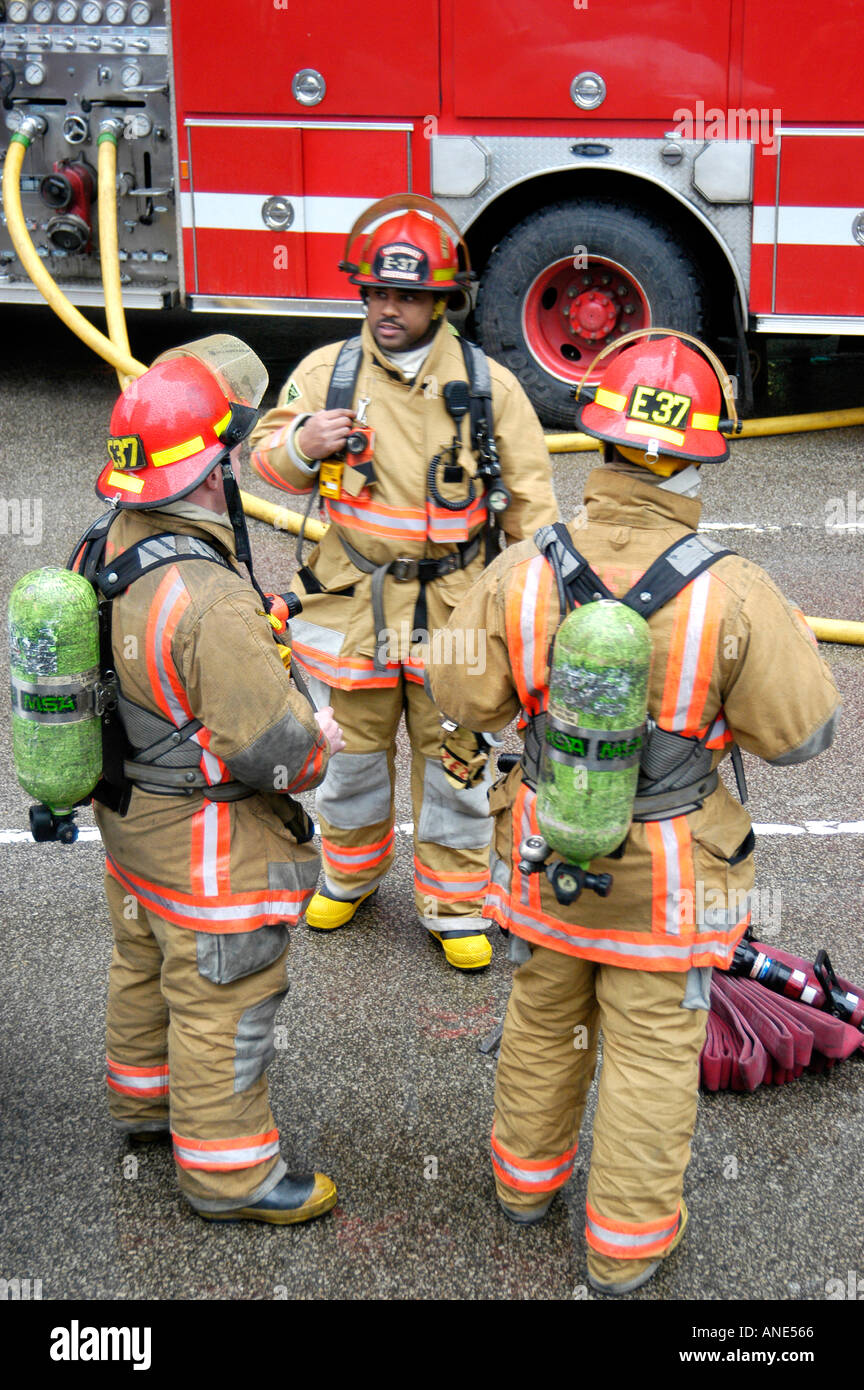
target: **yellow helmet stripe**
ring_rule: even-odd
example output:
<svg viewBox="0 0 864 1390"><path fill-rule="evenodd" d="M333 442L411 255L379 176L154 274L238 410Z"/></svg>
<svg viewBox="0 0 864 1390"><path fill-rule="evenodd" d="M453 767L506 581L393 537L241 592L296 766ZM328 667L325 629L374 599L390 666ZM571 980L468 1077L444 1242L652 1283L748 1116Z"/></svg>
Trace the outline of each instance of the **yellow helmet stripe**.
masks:
<svg viewBox="0 0 864 1390"><path fill-rule="evenodd" d="M113 470L109 475L106 482L106 486L116 487L129 492L140 494L145 486L143 479L131 476L127 473L116 470Z"/></svg>
<svg viewBox="0 0 864 1390"><path fill-rule="evenodd" d="M690 423L690 427L694 429L717 431L719 427L719 415L710 415L694 412L691 417Z"/></svg>
<svg viewBox="0 0 864 1390"><path fill-rule="evenodd" d="M677 445L683 445L686 437L683 433L655 425L642 424L629 419L625 424L625 432L646 439L653 439Z"/></svg>
<svg viewBox="0 0 864 1390"><path fill-rule="evenodd" d="M595 399L596 404L615 410L622 411L626 408L627 401L626 397L605 388L599 387L596 392Z"/></svg>
<svg viewBox="0 0 864 1390"><path fill-rule="evenodd" d="M151 460L154 466L159 467L178 462L204 450L205 444L201 435L165 450L154 452L151 456Z"/></svg>
<svg viewBox="0 0 864 1390"><path fill-rule="evenodd" d="M213 426L214 432L217 436L221 437L222 433L227 427L231 419L232 412L230 407L226 415Z"/></svg>
<svg viewBox="0 0 864 1390"><path fill-rule="evenodd" d="M451 280L458 270L458 266L451 266L432 270L432 277L433 281Z"/></svg>

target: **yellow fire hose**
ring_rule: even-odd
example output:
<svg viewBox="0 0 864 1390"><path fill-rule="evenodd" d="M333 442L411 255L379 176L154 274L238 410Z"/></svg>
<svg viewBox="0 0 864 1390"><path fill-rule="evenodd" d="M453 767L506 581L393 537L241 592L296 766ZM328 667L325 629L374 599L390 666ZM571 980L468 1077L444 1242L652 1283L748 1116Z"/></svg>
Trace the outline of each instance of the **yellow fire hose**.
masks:
<svg viewBox="0 0 864 1390"><path fill-rule="evenodd" d="M748 420L744 421L741 433L735 438L762 437L853 426L864 425L864 409L858 408ZM549 454L588 451L598 448L598 440L580 432L545 435L545 441Z"/></svg>
<svg viewBox="0 0 864 1390"><path fill-rule="evenodd" d="M109 337L99 331L71 303L41 262L26 227L20 196L20 179L24 158L34 136L44 132L44 117L27 117L11 138L3 171L2 196L10 238L23 267L54 313L92 350L115 367L122 387L148 369L131 355L122 302L119 268L116 210L116 174L117 122L104 121L98 141L98 183L100 254ZM864 424L864 408L745 421L741 435L755 437ZM302 515L241 491L245 514L288 532L299 534ZM864 622L807 617L807 621L819 640L864 645ZM545 435L549 453L580 452L598 448L596 440L581 433ZM310 540L321 541L328 528L322 522L309 518L305 531Z"/></svg>
<svg viewBox="0 0 864 1390"><path fill-rule="evenodd" d="M117 166L117 140L122 127L120 121L110 120L103 122L98 139L98 166L99 251L108 335L113 344L132 359L122 299L117 222L116 170ZM132 378L118 368L119 384L123 390Z"/></svg>
<svg viewBox="0 0 864 1390"><path fill-rule="evenodd" d="M79 338L128 378L141 375L147 368L94 327L71 303L56 284L40 260L26 227L20 196L20 175L25 155L33 134L39 133L41 118L27 118L20 129L12 135L4 167L2 184L4 208L10 237L19 259L34 284L54 311ZM24 129L29 126L32 134Z"/></svg>

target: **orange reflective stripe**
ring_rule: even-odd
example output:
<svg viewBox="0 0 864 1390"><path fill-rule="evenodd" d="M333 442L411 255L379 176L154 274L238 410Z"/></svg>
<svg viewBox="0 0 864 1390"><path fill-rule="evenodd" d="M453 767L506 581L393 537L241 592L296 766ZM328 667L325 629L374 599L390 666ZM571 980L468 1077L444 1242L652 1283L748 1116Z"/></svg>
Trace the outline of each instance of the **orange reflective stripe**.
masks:
<svg viewBox="0 0 864 1390"><path fill-rule="evenodd" d="M672 1216L667 1216L654 1221L639 1223L619 1221L601 1216L590 1203L586 1202L587 1221L585 1231L587 1243L598 1252L620 1259L645 1258L662 1253L673 1241L678 1230L680 1209Z"/></svg>
<svg viewBox="0 0 864 1390"><path fill-rule="evenodd" d="M567 1182L572 1173L578 1146L578 1141L563 1153L548 1159L535 1160L525 1159L511 1153L497 1139L493 1127L491 1141L493 1170L502 1183L515 1190L532 1193L542 1193L556 1190Z"/></svg>
<svg viewBox="0 0 864 1390"><path fill-rule="evenodd" d="M515 683L523 709L529 714L535 714L545 707L549 694L544 690L546 665L546 633L553 576L551 568L540 554L517 566L512 573L513 581L507 592L505 610L505 624Z"/></svg>
<svg viewBox="0 0 864 1390"><path fill-rule="evenodd" d="M176 565L171 565L159 586L150 607L145 637L147 670L153 697L162 712L178 727L193 716L174 665L171 647L175 629L191 600Z"/></svg>
<svg viewBox="0 0 864 1390"><path fill-rule="evenodd" d="M390 688L399 683L402 668L397 664L387 664L386 672L376 672L372 658L341 656L334 656L295 639L292 645L293 654L303 669L333 688L348 690L359 688L367 689Z"/></svg>
<svg viewBox="0 0 864 1390"><path fill-rule="evenodd" d="M382 863L392 851L395 833L392 827L382 838L373 844L357 846L342 846L328 839L322 834L321 838L323 859L338 870L348 874L376 867Z"/></svg>
<svg viewBox="0 0 864 1390"><path fill-rule="evenodd" d="M151 1067L135 1067L113 1061L110 1056L106 1056L107 1084L116 1093L130 1096L148 1101L157 1100L169 1094L169 1067L167 1062Z"/></svg>
<svg viewBox="0 0 864 1390"><path fill-rule="evenodd" d="M228 1139L203 1141L185 1138L172 1131L175 1161L183 1168L210 1171L230 1171L253 1166L279 1154L279 1137L276 1128L265 1133Z"/></svg>
<svg viewBox="0 0 864 1390"><path fill-rule="evenodd" d="M122 868L108 855L106 859L106 871L138 899L144 907L176 925L189 929L221 934L253 930L260 926L279 922L296 923L303 911L314 889L265 889L248 892L225 892L215 896L200 892L187 893L150 882Z"/></svg>
<svg viewBox="0 0 864 1390"><path fill-rule="evenodd" d="M658 722L667 729L674 730L674 722L677 705L678 690L683 667L685 646L690 608L692 586L687 586L677 597L675 603L672 634L667 662L666 674Z"/></svg>
<svg viewBox="0 0 864 1390"><path fill-rule="evenodd" d="M702 721L716 659L718 639L723 608L723 587L714 575L706 571L689 584L679 595L676 601L671 644L659 719L660 726L687 736L693 736Z"/></svg>
<svg viewBox="0 0 864 1390"><path fill-rule="evenodd" d="M679 935L681 931L692 932L694 928L695 894L692 853L692 839L686 816L678 816L662 821L645 821L646 838L651 852L652 870L652 932Z"/></svg>
<svg viewBox="0 0 864 1390"><path fill-rule="evenodd" d="M309 752L299 773L286 787L287 792L301 791L317 780L323 765L324 756L327 745L326 740L322 737Z"/></svg>
<svg viewBox="0 0 864 1390"><path fill-rule="evenodd" d="M360 497L349 500L342 498L335 500L327 498L326 507L329 519L339 526L375 537L403 542L425 542L427 533L425 509L391 507L377 501L373 503L371 499L366 501Z"/></svg>
<svg viewBox="0 0 864 1390"><path fill-rule="evenodd" d="M420 892L431 895L443 901L458 901L484 897L489 880L489 874L487 868L475 873L469 870L446 873L427 867L415 854L414 861L415 884Z"/></svg>

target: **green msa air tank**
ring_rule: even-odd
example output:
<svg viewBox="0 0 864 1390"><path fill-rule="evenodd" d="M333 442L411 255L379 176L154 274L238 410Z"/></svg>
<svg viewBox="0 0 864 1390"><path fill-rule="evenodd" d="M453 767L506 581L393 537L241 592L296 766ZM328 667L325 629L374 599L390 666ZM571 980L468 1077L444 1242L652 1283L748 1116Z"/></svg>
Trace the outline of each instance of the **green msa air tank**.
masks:
<svg viewBox="0 0 864 1390"><path fill-rule="evenodd" d="M11 674L13 759L17 779L26 792L56 815L64 815L91 793L99 780L102 763L101 721L95 705L100 673L98 606L95 590L86 579L67 569L48 567L28 573L15 584L9 602L9 633Z"/></svg>
<svg viewBox="0 0 864 1390"><path fill-rule="evenodd" d="M626 836L630 825L645 735L652 640L647 621L624 604L610 600L597 600L568 613L556 634L550 676L548 711L536 802L539 830L549 846L570 863L582 865L613 852Z"/></svg>

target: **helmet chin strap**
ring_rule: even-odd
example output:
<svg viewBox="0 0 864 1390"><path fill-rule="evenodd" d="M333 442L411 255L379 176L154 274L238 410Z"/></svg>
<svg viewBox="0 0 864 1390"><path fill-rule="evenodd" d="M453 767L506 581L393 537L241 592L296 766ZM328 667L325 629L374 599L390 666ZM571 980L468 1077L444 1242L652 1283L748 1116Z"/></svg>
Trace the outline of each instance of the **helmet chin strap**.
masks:
<svg viewBox="0 0 864 1390"><path fill-rule="evenodd" d="M234 534L237 558L246 567L253 585L262 601L266 612L270 611L270 601L259 586L252 567L251 545L239 487L231 465L230 454L226 454L221 463L222 478L228 515Z"/></svg>
<svg viewBox="0 0 864 1390"><path fill-rule="evenodd" d="M650 448L646 450L635 449L629 446L616 445L618 452L629 462L645 468L658 475L667 478L673 474L688 467L692 461L676 458L669 455L659 454Z"/></svg>

